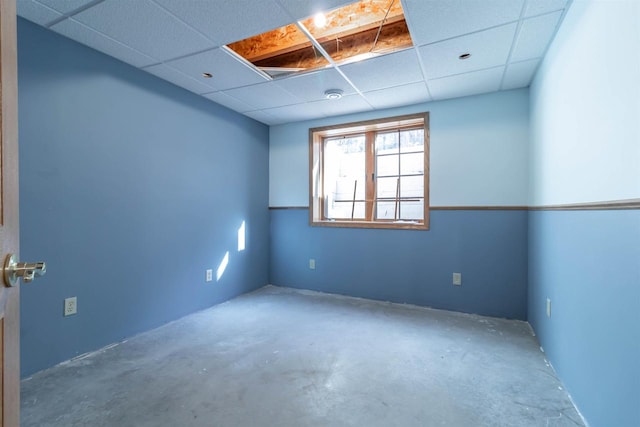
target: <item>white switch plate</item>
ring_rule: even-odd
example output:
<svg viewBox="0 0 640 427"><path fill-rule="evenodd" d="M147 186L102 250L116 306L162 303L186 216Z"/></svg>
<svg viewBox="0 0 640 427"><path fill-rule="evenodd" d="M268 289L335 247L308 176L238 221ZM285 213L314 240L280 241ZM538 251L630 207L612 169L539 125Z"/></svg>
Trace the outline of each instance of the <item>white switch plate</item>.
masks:
<svg viewBox="0 0 640 427"><path fill-rule="evenodd" d="M316 264L315 259L309 259L309 268L313 270L314 269L316 268Z"/></svg>
<svg viewBox="0 0 640 427"><path fill-rule="evenodd" d="M547 317L550 317L551 315L551 302L550 298L547 298L546 307L546 311Z"/></svg>
<svg viewBox="0 0 640 427"><path fill-rule="evenodd" d="M453 273L453 285L460 286L462 281L461 274L462 273Z"/></svg>
<svg viewBox="0 0 640 427"><path fill-rule="evenodd" d="M211 282L212 280L213 274L213 270L211 269L207 269L206 272L206 282Z"/></svg>
<svg viewBox="0 0 640 427"><path fill-rule="evenodd" d="M64 301L64 316L69 316L77 313L77 297L69 297L71 298L66 298Z"/></svg>

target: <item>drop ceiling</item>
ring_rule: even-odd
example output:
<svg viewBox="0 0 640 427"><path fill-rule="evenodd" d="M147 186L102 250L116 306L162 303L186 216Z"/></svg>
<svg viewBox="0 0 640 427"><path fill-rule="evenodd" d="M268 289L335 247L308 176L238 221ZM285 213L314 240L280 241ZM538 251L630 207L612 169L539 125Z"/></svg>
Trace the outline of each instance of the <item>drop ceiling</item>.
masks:
<svg viewBox="0 0 640 427"><path fill-rule="evenodd" d="M571 0L394 0L402 3L413 46L396 52L356 62L344 63L329 62L326 67L300 74L273 78L233 52L227 45L352 3L346 0L17 0L18 15L217 103L269 125L368 111L528 86L560 24ZM325 99L324 92L331 89L343 90L343 97L336 100ZM387 8L392 0L374 0ZM467 60L458 58L465 53L472 54ZM204 78L204 72L212 73L213 78Z"/></svg>

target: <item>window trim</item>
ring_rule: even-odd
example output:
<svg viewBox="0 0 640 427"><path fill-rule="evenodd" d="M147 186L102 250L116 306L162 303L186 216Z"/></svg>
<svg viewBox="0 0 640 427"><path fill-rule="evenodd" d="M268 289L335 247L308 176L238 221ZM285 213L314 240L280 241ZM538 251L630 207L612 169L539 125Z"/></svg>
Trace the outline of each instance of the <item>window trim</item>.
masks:
<svg viewBox="0 0 640 427"><path fill-rule="evenodd" d="M430 139L429 112L419 113L372 120L347 123L314 128L309 128L309 225L314 226L386 229L429 230L429 214L430 210L429 201ZM324 206L323 187L323 161L324 139L328 137L341 136L402 129L407 128L415 128L418 125L424 125L424 219L420 222L415 222L388 220L379 220L323 219ZM366 158L366 172L368 178L375 169L375 153L370 153ZM369 193L376 190L371 186L367 186L368 191L364 198L373 200L373 195ZM373 144L367 144L367 150L374 150Z"/></svg>

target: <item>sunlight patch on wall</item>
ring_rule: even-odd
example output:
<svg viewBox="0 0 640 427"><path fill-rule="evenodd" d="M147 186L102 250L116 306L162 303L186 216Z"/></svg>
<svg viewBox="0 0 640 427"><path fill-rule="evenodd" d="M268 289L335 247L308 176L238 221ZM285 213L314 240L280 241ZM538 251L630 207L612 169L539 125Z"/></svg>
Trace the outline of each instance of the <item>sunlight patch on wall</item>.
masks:
<svg viewBox="0 0 640 427"><path fill-rule="evenodd" d="M244 220L238 230L238 251L242 251L245 250L246 246L246 227L245 222Z"/></svg>
<svg viewBox="0 0 640 427"><path fill-rule="evenodd" d="M227 251L223 259L219 265L216 272L216 281L219 281L223 275L225 271L229 261L229 252Z"/></svg>

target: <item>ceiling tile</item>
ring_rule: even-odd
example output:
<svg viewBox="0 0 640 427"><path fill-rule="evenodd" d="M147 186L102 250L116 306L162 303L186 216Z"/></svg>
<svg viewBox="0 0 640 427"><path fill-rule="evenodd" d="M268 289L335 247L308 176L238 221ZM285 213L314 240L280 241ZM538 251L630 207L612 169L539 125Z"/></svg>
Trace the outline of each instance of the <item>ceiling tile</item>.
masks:
<svg viewBox="0 0 640 427"><path fill-rule="evenodd" d="M362 96L355 94L356 95L345 96L336 100L324 100L311 103L315 106L319 106L322 113L327 117L341 115L374 110L371 106Z"/></svg>
<svg viewBox="0 0 640 427"><path fill-rule="evenodd" d="M296 94L302 99L306 101L313 101L325 99L324 92L329 89L339 89L343 91L345 95L353 94L355 91L351 85L342 77L339 72L332 68L331 68L298 76L294 76L276 80L276 84L290 92Z"/></svg>
<svg viewBox="0 0 640 427"><path fill-rule="evenodd" d="M203 95L205 97L219 104L238 112L243 113L254 109L255 108L233 97L222 92L216 92L212 93Z"/></svg>
<svg viewBox="0 0 640 427"><path fill-rule="evenodd" d="M511 24L432 44L421 46L419 52L427 75L430 79L493 67L506 64L516 31L517 23ZM471 58L460 60L459 56L465 53L471 53Z"/></svg>
<svg viewBox="0 0 640 427"><path fill-rule="evenodd" d="M213 47L213 43L161 8L147 0L106 0L74 16L76 20L112 38L145 54L162 61L200 51Z"/></svg>
<svg viewBox="0 0 640 427"><path fill-rule="evenodd" d="M570 0L401 0L415 47L371 59L272 80L222 45L261 33L350 3L355 0L90 0L17 0L19 15L45 26L57 21L52 30L121 60L263 123L273 124L382 109L529 85ZM324 92L329 89L342 89L345 95L339 100L324 100ZM458 55L471 52L471 58L461 61ZM213 73L213 79L202 78L202 72ZM526 18L517 26L521 14ZM387 5L390 0L376 0Z"/></svg>
<svg viewBox="0 0 640 427"><path fill-rule="evenodd" d="M417 0L407 0L403 2L411 35L415 46L431 43L519 20L524 0L485 0L481 1L459 0L433 1Z"/></svg>
<svg viewBox="0 0 640 427"><path fill-rule="evenodd" d="M567 0L529 0L527 4L525 12L523 17L529 17L560 10L565 8L567 4Z"/></svg>
<svg viewBox="0 0 640 427"><path fill-rule="evenodd" d="M411 83L423 80L422 73L415 50L412 48L406 50L349 64L339 67L345 74L355 85L361 91L369 91Z"/></svg>
<svg viewBox="0 0 640 427"><path fill-rule="evenodd" d="M273 82L268 82L229 90L225 93L243 102L253 106L257 110L277 107L294 104L299 104L302 100L278 86Z"/></svg>
<svg viewBox="0 0 640 427"><path fill-rule="evenodd" d="M177 69L217 91L236 87L245 86L267 81L269 80L234 54L229 52L227 48L217 48L169 62L166 64ZM214 76L208 79L202 78L202 73L210 73Z"/></svg>
<svg viewBox="0 0 640 427"><path fill-rule="evenodd" d="M253 119L268 125L272 125L277 123L274 117L263 111L257 110L258 111L253 111L242 113L245 115Z"/></svg>
<svg viewBox="0 0 640 427"><path fill-rule="evenodd" d="M363 93L365 97L373 107L377 109L388 108L427 102L431 100L425 82L420 82L412 84Z"/></svg>
<svg viewBox="0 0 640 427"><path fill-rule="evenodd" d="M502 85L502 89L505 90L525 87L529 86L531 82L540 61L540 58L516 63L510 63L507 67Z"/></svg>
<svg viewBox="0 0 640 427"><path fill-rule="evenodd" d="M555 32L561 16L562 12L555 12L550 14L528 19L523 22L519 32L514 50L511 57L511 61L519 61L527 59L537 58L543 56L549 43Z"/></svg>
<svg viewBox="0 0 640 427"><path fill-rule="evenodd" d="M137 67L143 67L157 62L156 60L132 49L89 28L74 20L69 18L51 27L52 30L81 43Z"/></svg>
<svg viewBox="0 0 640 427"><path fill-rule="evenodd" d="M68 14L76 10L85 6L90 3L95 2L95 0L38 0L39 2L48 6L64 14Z"/></svg>
<svg viewBox="0 0 640 427"><path fill-rule="evenodd" d="M323 116L322 107L316 103L307 103L303 104L293 105L272 108L265 110L273 119L275 123L279 124L296 121L309 120Z"/></svg>
<svg viewBox="0 0 640 427"><path fill-rule="evenodd" d="M58 19L64 16L63 15L54 10L35 1L29 0L17 0L17 15L18 15L37 24L45 26Z"/></svg>
<svg viewBox="0 0 640 427"><path fill-rule="evenodd" d="M289 13L293 20L301 20L314 15L319 12L327 12L334 9L354 2L356 0L321 0L311 1L289 0L277 0Z"/></svg>
<svg viewBox="0 0 640 427"><path fill-rule="evenodd" d="M345 96L336 100L326 100L304 103L305 104L292 105L268 109L264 110L276 119L276 123L279 124L296 121L307 120L322 117L328 117L374 110L360 95L354 94L355 95Z"/></svg>
<svg viewBox="0 0 640 427"><path fill-rule="evenodd" d="M159 64L151 67L144 68L144 70L156 76L166 80L190 91L199 94L210 92L211 90L208 86L204 85L196 80L191 78L176 70L163 64Z"/></svg>
<svg viewBox="0 0 640 427"><path fill-rule="evenodd" d="M496 91L499 90L501 79L504 71L504 67L497 67L491 69L472 72L428 81L428 86L433 99L439 100Z"/></svg>
<svg viewBox="0 0 640 427"><path fill-rule="evenodd" d="M220 45L226 44L244 39L291 23L291 17L273 0L240 0L226 1L196 0L153 0L176 16Z"/></svg>

